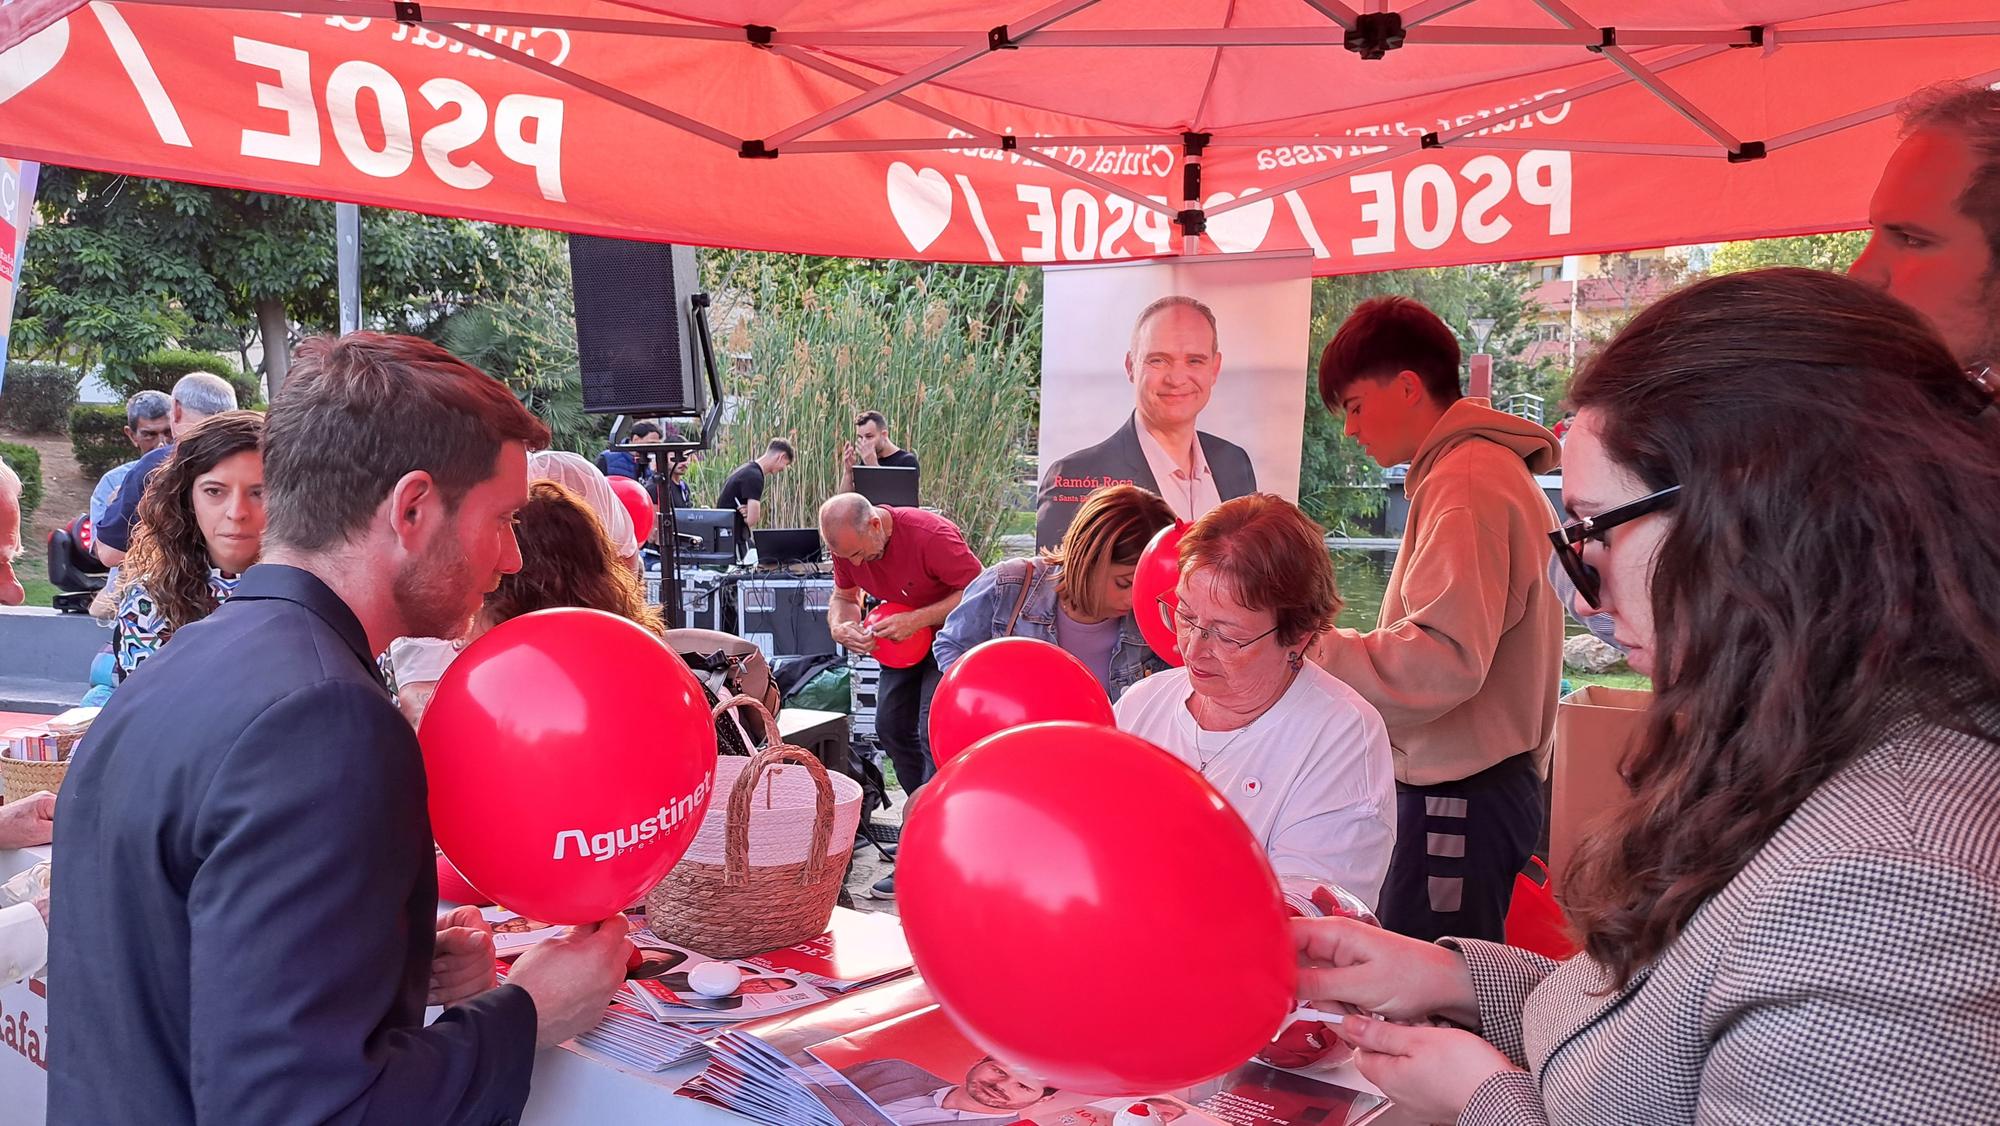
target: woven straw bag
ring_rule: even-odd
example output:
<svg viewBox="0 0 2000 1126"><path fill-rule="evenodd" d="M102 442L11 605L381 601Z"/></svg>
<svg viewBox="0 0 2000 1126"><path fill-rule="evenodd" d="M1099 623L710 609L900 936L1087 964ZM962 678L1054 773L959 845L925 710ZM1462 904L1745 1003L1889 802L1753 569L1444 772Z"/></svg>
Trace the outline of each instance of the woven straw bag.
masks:
<svg viewBox="0 0 2000 1126"><path fill-rule="evenodd" d="M647 920L656 936L715 958L739 958L789 946L824 934L841 888L860 818L861 786L847 777L829 774L815 756L799 746L776 742L747 759L729 756L718 761L715 791L728 793L727 803L712 801L687 853L646 899ZM720 701L714 713L742 705L760 713L774 741L777 724L762 703L745 695Z"/></svg>

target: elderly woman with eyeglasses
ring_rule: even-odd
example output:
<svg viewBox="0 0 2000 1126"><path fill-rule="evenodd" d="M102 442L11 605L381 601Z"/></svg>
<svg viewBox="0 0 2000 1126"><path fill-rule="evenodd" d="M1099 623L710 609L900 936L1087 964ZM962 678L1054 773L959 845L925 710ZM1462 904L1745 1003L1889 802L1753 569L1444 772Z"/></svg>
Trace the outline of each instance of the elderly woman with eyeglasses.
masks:
<svg viewBox="0 0 2000 1126"><path fill-rule="evenodd" d="M1197 521L1180 541L1179 609L1153 606L1176 631L1185 666L1149 677L1129 689L1115 707L1119 727L1167 749L1202 774L1229 800L1266 850L1277 872L1340 884L1374 907L1381 889L1394 845L1396 794L1387 729L1373 705L1303 655L1313 636L1330 625L1340 604L1322 530L1290 503L1267 493L1227 500Z"/></svg>

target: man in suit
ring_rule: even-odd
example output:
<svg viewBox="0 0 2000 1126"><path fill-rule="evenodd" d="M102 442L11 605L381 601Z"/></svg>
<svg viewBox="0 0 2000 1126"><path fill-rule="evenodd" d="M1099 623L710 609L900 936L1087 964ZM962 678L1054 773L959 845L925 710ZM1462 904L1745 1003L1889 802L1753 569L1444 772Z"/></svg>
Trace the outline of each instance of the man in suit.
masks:
<svg viewBox="0 0 2000 1126"><path fill-rule="evenodd" d="M1039 546L1052 547L1060 542L1083 498L1096 489L1110 484L1133 483L1161 495L1181 520L1192 520L1224 501L1256 491L1255 470L1244 449L1196 427L1198 416L1207 405L1223 366L1215 315L1204 303L1185 295L1170 295L1150 303L1139 315L1123 365L1135 392L1135 409L1122 426L1101 443L1053 460L1039 490L1036 533Z"/></svg>
<svg viewBox="0 0 2000 1126"><path fill-rule="evenodd" d="M962 1083L953 1084L904 1059L870 1060L843 1073L847 1079L899 1126L920 1126L995 1118L1014 1120L1036 1104L1056 1094L1055 1090L987 1055L971 1065Z"/></svg>
<svg viewBox="0 0 2000 1126"><path fill-rule="evenodd" d="M377 676L375 657L397 636L458 637L498 579L521 566L512 520L527 498L527 453L550 436L501 384L421 339L361 333L306 342L268 419L264 452L268 520L262 561L245 573L234 597L125 682L79 749L62 793L51 922L49 1123L514 1123L524 1106L535 1052L593 1027L620 981L630 948L620 917L579 929L524 952L505 986L494 988L492 937L469 908L439 919L424 767L415 737ZM425 1004L449 1006L427 1028Z"/></svg>

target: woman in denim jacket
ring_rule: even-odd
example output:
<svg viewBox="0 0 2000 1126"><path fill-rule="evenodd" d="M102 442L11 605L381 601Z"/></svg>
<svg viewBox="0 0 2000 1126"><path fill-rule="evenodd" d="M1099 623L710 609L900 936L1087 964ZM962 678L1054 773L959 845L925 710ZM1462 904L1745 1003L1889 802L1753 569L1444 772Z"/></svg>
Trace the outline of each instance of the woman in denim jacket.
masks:
<svg viewBox="0 0 2000 1126"><path fill-rule="evenodd" d="M1156 494L1133 485L1121 484L1098 489L1084 499L1059 548L1037 558L1009 560L986 569L969 587L936 636L933 651L940 668L946 671L971 648L994 637L1023 636L1058 644L1079 658L1105 685L1112 701L1143 677L1167 667L1146 645L1132 613L1133 574L1143 549L1157 531L1173 523L1172 511Z"/></svg>

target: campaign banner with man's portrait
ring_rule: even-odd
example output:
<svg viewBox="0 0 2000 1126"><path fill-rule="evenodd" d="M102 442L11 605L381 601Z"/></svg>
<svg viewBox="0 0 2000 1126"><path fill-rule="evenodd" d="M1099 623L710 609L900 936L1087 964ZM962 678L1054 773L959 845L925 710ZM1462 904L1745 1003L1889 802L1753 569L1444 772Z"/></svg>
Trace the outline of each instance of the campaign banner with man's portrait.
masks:
<svg viewBox="0 0 2000 1126"><path fill-rule="evenodd" d="M1310 307L1309 259L1299 256L1230 261L1178 261L1055 268L1046 271L1036 542L1043 549L1057 546L1083 500L1098 487L1134 483L1161 495L1180 518L1193 520L1225 500L1262 490L1296 500L1298 494Z"/></svg>

